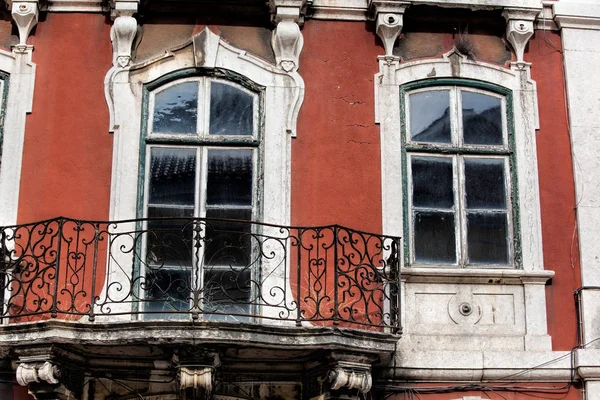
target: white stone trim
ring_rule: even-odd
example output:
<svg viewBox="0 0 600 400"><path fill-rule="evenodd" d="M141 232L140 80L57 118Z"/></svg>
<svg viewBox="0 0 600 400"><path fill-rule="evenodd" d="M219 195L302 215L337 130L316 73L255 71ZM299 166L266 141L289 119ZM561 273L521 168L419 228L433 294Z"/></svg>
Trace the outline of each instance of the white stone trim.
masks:
<svg viewBox="0 0 600 400"><path fill-rule="evenodd" d="M597 1L591 0L561 0L553 5L554 18L559 28L568 28L587 29L600 30L600 5Z"/></svg>
<svg viewBox="0 0 600 400"><path fill-rule="evenodd" d="M452 52L440 59L418 61L394 66L381 65L382 71L375 78L377 95L376 104L376 114L380 119L382 164L383 222L383 231L387 234L398 235L402 234L403 218L402 197L403 192L401 175L402 171L400 129L400 86L413 82L430 78L470 79L490 83L510 90L513 95L514 136L517 165L522 258L523 269L531 271L544 269L541 238L541 225L535 130L538 126L537 93L535 81L531 80L528 66L520 68L514 64L511 70L486 63L470 61L459 55L460 68L453 67L452 54L457 54Z"/></svg>
<svg viewBox="0 0 600 400"><path fill-rule="evenodd" d="M108 12L110 8L101 0L51 0L44 3L40 6L41 11L54 12L74 12L97 13L101 13Z"/></svg>
<svg viewBox="0 0 600 400"><path fill-rule="evenodd" d="M31 52L19 53L15 52L11 53L0 50L0 70L9 74L9 85L5 117L3 125L2 162L0 169L0 225L12 225L17 223L17 217L21 174L26 115L32 111L33 96L36 66L31 61Z"/></svg>
<svg viewBox="0 0 600 400"><path fill-rule="evenodd" d="M396 374L404 379L413 379L417 381L472 381L513 382L542 381L569 382L571 378L571 354L567 351L549 351L531 352L509 351L472 351L468 350L446 351L416 350L403 344L404 339L399 341L395 359Z"/></svg>
<svg viewBox="0 0 600 400"><path fill-rule="evenodd" d="M192 67L208 67L233 71L264 87L263 149L262 208L259 212L263 222L289 226L290 220L290 189L291 137L295 134L297 117L304 93L304 82L295 69L288 72L236 48L222 40L207 28L190 42L166 52L163 56L141 64L135 64L125 68L115 65L107 74L105 80L105 93L110 112L111 129L114 133L110 219L117 220L136 218L138 201L138 188L141 123L143 109L142 98L144 85L172 72ZM118 254L108 269L106 282L127 282L129 273L116 265L132 265L131 254ZM272 284L282 286L282 275L265 273L276 281ZM269 228L267 234L278 235L277 229ZM119 307L128 307L126 304L111 306L115 313ZM118 299L123 294L107 293ZM262 268L267 271L271 267L264 262ZM264 290L269 290L266 283ZM277 266L274 259L273 267Z"/></svg>
<svg viewBox="0 0 600 400"><path fill-rule="evenodd" d="M309 4L307 16L312 19L327 20L365 21L373 18L372 6L373 0L314 0ZM389 4L404 3L408 6L412 4L418 5L423 4L445 7L459 8L480 9L484 10L491 9L502 9L506 8L535 10L542 11L542 0L404 0L400 1L386 2Z"/></svg>

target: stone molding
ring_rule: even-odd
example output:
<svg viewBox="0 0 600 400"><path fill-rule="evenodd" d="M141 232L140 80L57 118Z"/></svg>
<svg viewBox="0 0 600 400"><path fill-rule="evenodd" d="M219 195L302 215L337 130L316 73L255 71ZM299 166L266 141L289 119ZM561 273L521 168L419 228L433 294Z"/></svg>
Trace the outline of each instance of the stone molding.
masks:
<svg viewBox="0 0 600 400"><path fill-rule="evenodd" d="M553 4L554 20L560 29L565 28L600 30L600 4L591 1L579 0L569 1L562 0Z"/></svg>

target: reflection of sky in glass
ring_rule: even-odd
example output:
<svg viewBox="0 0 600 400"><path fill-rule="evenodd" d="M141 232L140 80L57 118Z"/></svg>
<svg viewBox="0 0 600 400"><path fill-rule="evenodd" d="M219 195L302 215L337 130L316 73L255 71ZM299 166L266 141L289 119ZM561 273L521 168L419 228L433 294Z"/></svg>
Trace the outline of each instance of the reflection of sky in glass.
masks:
<svg viewBox="0 0 600 400"><path fill-rule="evenodd" d="M196 130L198 97L198 82L185 82L166 89L156 94L155 99L153 127L153 132L172 133L184 133L195 134Z"/></svg>
<svg viewBox="0 0 600 400"><path fill-rule="evenodd" d="M492 109L496 107L500 107L502 101L498 98L478 93L463 91L462 94L462 103L463 109L467 110L469 109L479 114L487 110Z"/></svg>
<svg viewBox="0 0 600 400"><path fill-rule="evenodd" d="M410 116L411 138L416 139L415 137L430 128L435 128L431 126L436 121L440 122L443 117L449 118L448 110L449 108L449 90L439 90L437 91L430 91L417 93L409 95L410 107ZM442 132L442 129L431 129L438 131L438 140L428 140L426 141L447 142L440 136L445 136L445 132Z"/></svg>

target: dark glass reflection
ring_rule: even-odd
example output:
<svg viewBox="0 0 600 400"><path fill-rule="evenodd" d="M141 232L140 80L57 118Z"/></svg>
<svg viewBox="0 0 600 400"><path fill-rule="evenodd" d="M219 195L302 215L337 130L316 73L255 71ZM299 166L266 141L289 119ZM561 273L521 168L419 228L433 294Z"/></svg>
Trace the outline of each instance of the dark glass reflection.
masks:
<svg viewBox="0 0 600 400"><path fill-rule="evenodd" d="M191 267L194 258L193 249L193 223L186 219L192 217L195 210L191 207L162 207L148 206L148 212L147 235L146 248L146 265L152 268L175 267ZM180 219L152 220L154 218L182 218Z"/></svg>
<svg viewBox="0 0 600 400"><path fill-rule="evenodd" d="M247 223L241 223L230 221L208 221L206 231L206 241L204 258L205 264L205 268L211 268L215 266L249 266L251 263L251 224ZM206 212L206 218L233 219L248 221L252 219L252 209L217 208L215 209L208 209Z"/></svg>
<svg viewBox="0 0 600 400"><path fill-rule="evenodd" d="M253 171L252 150L220 150L210 149L208 153L207 199L206 201L207 205L252 205L252 191Z"/></svg>
<svg viewBox="0 0 600 400"><path fill-rule="evenodd" d="M469 262L472 264L508 264L508 247L507 224L507 213L469 213L467 217L467 234Z"/></svg>
<svg viewBox="0 0 600 400"><path fill-rule="evenodd" d="M194 206L195 199L196 151L192 149L175 148L151 147L150 164L149 203L154 205L158 204L169 205L183 205Z"/></svg>
<svg viewBox="0 0 600 400"><path fill-rule="evenodd" d="M411 162L413 190L413 206L418 207L445 208L451 208L454 206L453 185L453 167L451 158L443 157L412 157Z"/></svg>
<svg viewBox="0 0 600 400"><path fill-rule="evenodd" d="M504 166L504 160L500 159L465 158L464 162L465 172L465 182L467 209L506 209L506 198Z"/></svg>
<svg viewBox="0 0 600 400"><path fill-rule="evenodd" d="M190 309L190 290L191 270L172 269L157 269L147 271L142 287L145 292L145 297L147 301L145 304L145 311L154 312L159 312L159 314L148 315L148 318L157 318L170 319L187 318L183 315L173 313L179 311L186 311Z"/></svg>
<svg viewBox="0 0 600 400"><path fill-rule="evenodd" d="M448 90L438 90L409 94L410 108L410 131L412 141L428 143L451 143L450 99Z"/></svg>
<svg viewBox="0 0 600 400"><path fill-rule="evenodd" d="M198 94L198 82L185 82L173 86L159 92L155 96L153 123L153 132L166 133L196 134L197 130Z"/></svg>
<svg viewBox="0 0 600 400"><path fill-rule="evenodd" d="M416 262L435 263L433 262L446 263L456 263L455 225L454 218L454 214L437 212L414 212L414 256Z"/></svg>
<svg viewBox="0 0 600 400"><path fill-rule="evenodd" d="M253 96L231 85L213 81L211 84L210 117L210 125L209 134L214 135L252 135L253 131Z"/></svg>
<svg viewBox="0 0 600 400"><path fill-rule="evenodd" d="M461 91L462 101L462 111L464 143L467 144L499 145L503 144L501 101L502 99L483 94L465 91Z"/></svg>

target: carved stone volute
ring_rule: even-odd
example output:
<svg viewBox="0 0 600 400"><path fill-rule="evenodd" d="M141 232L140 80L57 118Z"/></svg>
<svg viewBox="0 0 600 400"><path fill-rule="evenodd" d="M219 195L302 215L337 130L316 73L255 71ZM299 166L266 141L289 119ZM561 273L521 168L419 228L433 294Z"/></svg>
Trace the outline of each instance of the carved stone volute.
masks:
<svg viewBox="0 0 600 400"><path fill-rule="evenodd" d="M295 72L299 67L299 58L303 45L303 37L300 31L300 26L303 22L303 15L305 4L305 0L270 0L269 4L271 8L272 16L272 21L277 25L272 36L272 45L276 60L277 66L288 72Z"/></svg>
<svg viewBox="0 0 600 400"><path fill-rule="evenodd" d="M382 41L385 49L385 58L388 59L388 62L399 61L399 57L393 56L393 48L403 28L403 14L410 3L400 2L395 2L383 0L371 0L369 4L370 10L376 21L376 32Z"/></svg>
<svg viewBox="0 0 600 400"><path fill-rule="evenodd" d="M120 1L118 0L113 3L113 8L111 14L114 18L114 22L110 32L110 37L113 47L113 66L124 68L130 64L135 52L135 49L141 38L141 28L138 26L137 21L133 16L137 11L138 7L138 1Z"/></svg>
<svg viewBox="0 0 600 400"><path fill-rule="evenodd" d="M507 22L506 33L506 38L513 48L517 59L517 64L525 66L524 53L527 43L534 33L534 21L539 11L537 10L519 10L507 9L502 13Z"/></svg>
<svg viewBox="0 0 600 400"><path fill-rule="evenodd" d="M198 348L189 348L180 351L174 356L173 361L178 369L179 384L180 390L184 395L184 399L203 400L210 399L214 388L215 378L215 371L221 365L218 351L212 349Z"/></svg>
<svg viewBox="0 0 600 400"><path fill-rule="evenodd" d="M27 38L38 21L39 15L39 5L38 0L27 0L25 1L16 1L12 2L11 13L13 20L18 29L19 37L19 44L13 46L13 50L18 53L24 53L33 49L33 46L27 46Z"/></svg>

